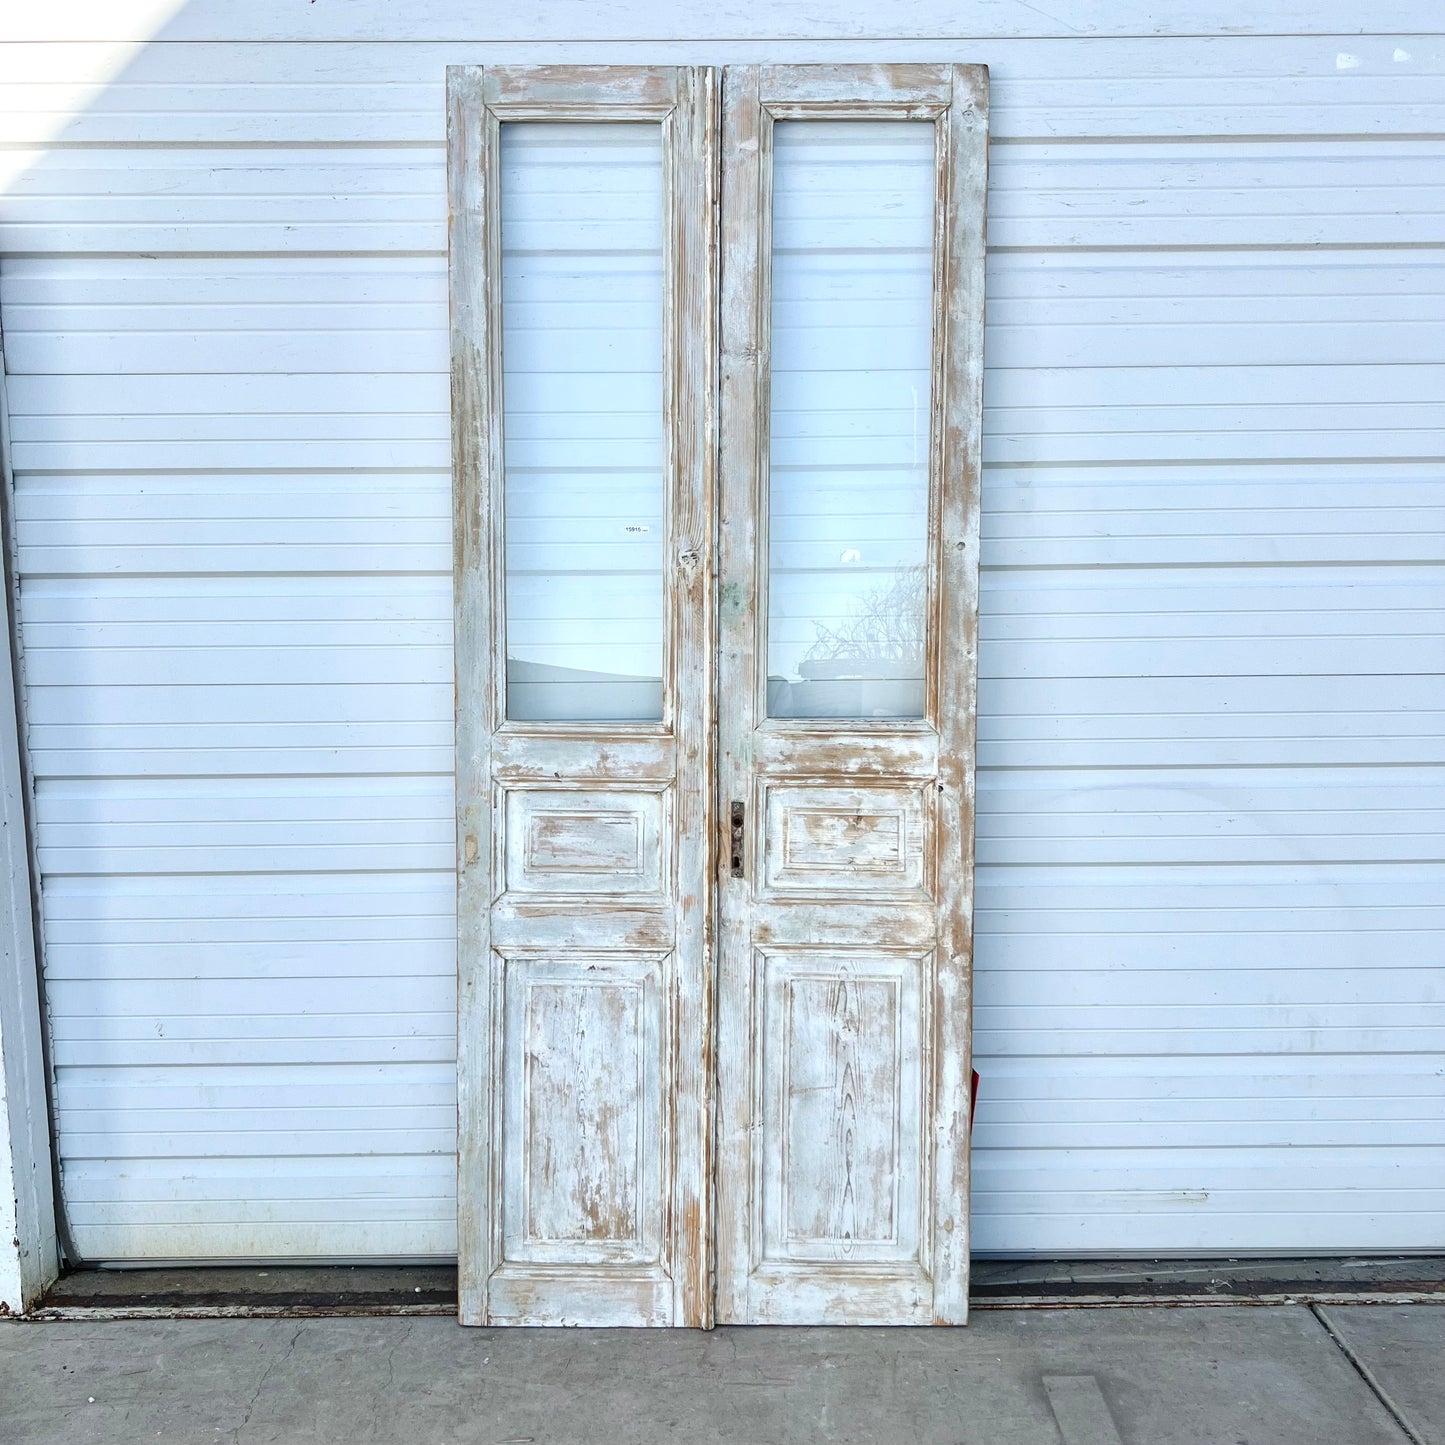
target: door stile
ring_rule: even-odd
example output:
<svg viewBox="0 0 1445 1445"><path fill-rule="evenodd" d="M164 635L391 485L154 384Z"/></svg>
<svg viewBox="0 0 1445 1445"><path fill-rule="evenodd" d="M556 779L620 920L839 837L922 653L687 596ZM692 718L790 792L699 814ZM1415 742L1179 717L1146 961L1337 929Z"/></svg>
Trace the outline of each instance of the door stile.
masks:
<svg viewBox="0 0 1445 1445"><path fill-rule="evenodd" d="M493 1131L491 1070L496 1056L490 991L491 819L490 744L498 719L490 661L497 611L494 595L498 575L493 487L482 480L501 476L500 340L485 278L499 266L495 217L496 176L486 159L496 151L478 69L448 69L448 184L452 442L454 489L454 613L458 895L458 1240L478 1242L483 1248L462 1246L459 1257L459 1318L464 1325L485 1323L492 1254L490 1210L485 1190L467 1185L479 1170L489 1174Z"/></svg>
<svg viewBox="0 0 1445 1445"><path fill-rule="evenodd" d="M936 345L935 470L941 481L936 517L940 534L931 554L938 571L937 692L931 703L939 734L938 819L940 929L934 1039L936 1119L933 1216L943 1222L933 1239L934 1312L939 1322L966 1322L968 1309L973 971L981 469L987 165L988 71L980 66L951 66L951 104L939 123L938 257L941 334Z"/></svg>
<svg viewBox="0 0 1445 1445"><path fill-rule="evenodd" d="M722 134L727 170L723 187L720 329L719 604L718 699L735 712L726 726L720 711L716 819L728 818L735 801L744 808L741 868L747 869L746 841L751 773L733 738L754 735L757 662L753 621L759 613L757 554L767 415L764 387L768 371L761 305L762 237L767 229L770 126L759 102L759 66L733 66L724 71ZM718 1070L715 1199L716 1313L721 1322L746 1319L746 1283L752 1270L751 1245L759 1230L753 1184L751 1119L740 1117L737 1101L752 1096L752 1060L746 1037L754 1013L751 973L729 967L736 940L747 940L746 893L727 884L735 866L731 840L720 850L716 869L718 914L717 1061Z"/></svg>
<svg viewBox="0 0 1445 1445"><path fill-rule="evenodd" d="M710 1324L710 717L715 309L716 88L711 70L661 67L448 68L457 690L458 1035L460 1317L464 1323ZM662 296L662 614L660 718L656 721L527 721L536 711L509 716L503 354L501 135L507 122L644 122L660 128Z"/></svg>
<svg viewBox="0 0 1445 1445"><path fill-rule="evenodd" d="M712 1281L713 1019L713 785L715 762L715 569L719 125L717 71L699 66L679 73L679 103L669 120L673 128L669 226L676 255L693 259L681 272L677 299L667 310L678 330L673 344L672 415L677 482L672 532L674 615L672 675L678 700L676 769L678 882L677 955L692 964L680 970L675 1004L673 1078L695 1081L675 1094L674 1124L677 1138L672 1209L674 1319L710 1329L715 1318Z"/></svg>
<svg viewBox="0 0 1445 1445"><path fill-rule="evenodd" d="M719 530L719 762L715 816L738 819L718 865L718 1159L716 1184L717 1318L726 1323L748 1319L747 1282L754 1266L753 1241L761 1235L760 1194L754 1177L756 1085L750 1041L757 1031L752 970L733 963L734 955L748 946L750 927L745 889L729 886L729 876L752 874L747 831L757 823L750 768L733 739L754 736L761 664L755 626L762 607L756 558L766 530L766 462L768 439L767 237L771 218L771 117L761 105L761 66L737 65L723 71L723 154L726 159L722 212ZM721 717L724 698L731 716Z"/></svg>

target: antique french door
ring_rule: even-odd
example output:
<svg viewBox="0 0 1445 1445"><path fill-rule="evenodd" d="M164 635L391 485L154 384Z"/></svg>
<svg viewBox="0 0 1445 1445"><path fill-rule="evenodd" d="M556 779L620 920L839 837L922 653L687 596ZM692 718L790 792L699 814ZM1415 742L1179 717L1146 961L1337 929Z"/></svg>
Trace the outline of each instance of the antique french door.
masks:
<svg viewBox="0 0 1445 1445"><path fill-rule="evenodd" d="M986 73L972 66L729 68L720 108L714 71L680 68L455 68L448 73L456 564L461 1319L471 1323L692 1324L731 1322L950 1323L966 1317L970 928Z"/></svg>
<svg viewBox="0 0 1445 1445"><path fill-rule="evenodd" d="M449 68L449 162L456 563L460 1319L465 1323L708 1324L711 1036L708 800L711 793L712 576L716 121L714 73L703 68Z"/></svg>
<svg viewBox="0 0 1445 1445"><path fill-rule="evenodd" d="M729 68L724 79L719 794L733 836L719 884L717 1314L720 1323L961 1323L967 1315L971 930L986 73L978 67L779 67Z"/></svg>

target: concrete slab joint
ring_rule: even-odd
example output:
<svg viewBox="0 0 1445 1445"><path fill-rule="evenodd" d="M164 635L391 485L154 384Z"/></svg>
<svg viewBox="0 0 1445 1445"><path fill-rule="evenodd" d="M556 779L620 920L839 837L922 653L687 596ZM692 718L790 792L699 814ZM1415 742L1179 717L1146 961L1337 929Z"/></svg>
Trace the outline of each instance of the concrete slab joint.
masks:
<svg viewBox="0 0 1445 1445"><path fill-rule="evenodd" d="M1063 1445L1123 1445L1117 1429L1096 1377L1092 1375L1048 1375L1043 1377L1043 1385L1053 1412Z"/></svg>

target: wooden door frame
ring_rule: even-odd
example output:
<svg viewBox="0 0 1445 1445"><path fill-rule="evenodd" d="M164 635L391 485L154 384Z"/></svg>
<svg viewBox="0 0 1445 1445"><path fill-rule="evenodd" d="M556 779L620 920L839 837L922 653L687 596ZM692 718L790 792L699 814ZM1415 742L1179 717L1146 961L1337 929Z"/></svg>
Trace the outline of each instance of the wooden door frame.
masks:
<svg viewBox="0 0 1445 1445"><path fill-rule="evenodd" d="M934 774L930 755L936 757L934 896L940 922L925 1021L925 1129L925 1217L941 1223L922 1248L933 1297L924 1307L934 1323L962 1323L967 1319L971 1029L980 461L988 72L979 65L729 66L724 73L722 339L720 497L728 526L720 528L720 685L731 690L728 706L747 710L738 733L744 760L720 742L716 812L723 817L734 798L754 809L753 768L787 752L788 735L826 738L838 725L792 721L775 725L754 710L765 711L772 121L776 120L927 119L936 122L935 293L928 564L929 627L924 716L918 724L850 725L850 755L837 769L854 777ZM749 925L722 859L718 875L719 1176L715 1187L719 1318L749 1319L746 1283L758 1261L754 1210L754 1077L750 1033L756 1013L752 964L731 957ZM848 1321L847 1302L826 1305L831 1320Z"/></svg>
<svg viewBox="0 0 1445 1445"><path fill-rule="evenodd" d="M463 1323L636 1323L708 1326L712 1319L710 1212L712 1125L711 868L713 587L717 122L716 72L706 67L453 66L447 70L456 681L459 1316ZM663 718L659 723L525 723L506 719L499 139L504 121L600 121L656 122L663 132L665 498ZM504 1258L501 1217L503 1091L498 1085L504 1017L501 978L507 955L550 948L580 956L576 923L548 922L538 905L507 905L497 866L508 788L556 784L646 792L671 789L674 840L661 865L671 873L671 908L602 899L580 900L604 918L612 957L663 960L665 1057L660 1075L662 1246L656 1268L581 1270L565 1288L543 1268L521 1268Z"/></svg>

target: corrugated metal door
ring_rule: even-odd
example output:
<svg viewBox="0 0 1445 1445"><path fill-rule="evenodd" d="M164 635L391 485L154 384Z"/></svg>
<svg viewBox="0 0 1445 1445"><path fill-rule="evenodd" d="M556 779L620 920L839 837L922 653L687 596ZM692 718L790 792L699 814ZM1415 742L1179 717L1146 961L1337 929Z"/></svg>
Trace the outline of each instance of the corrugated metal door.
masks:
<svg viewBox="0 0 1445 1445"><path fill-rule="evenodd" d="M986 1251L1439 1248L1445 1216L1441 1002L1442 456L1442 44L1430 35L1333 35L1298 35L1300 7L1261 5L1243 19L1258 35L1162 36L1157 6L1109 6L1114 37L1074 37L1036 14L1021 33L941 2L909 13L859 7L850 40L777 39L774 14L697 11L697 61L927 59L966 51L993 74L981 620L976 1043L984 1082L975 1138L974 1243ZM445 1255L455 1250L450 586L443 66L499 58L461 6L432 33L395 6L349 9L389 44L350 44L311 6L305 45L181 41L127 48L59 41L0 49L8 136L0 230L0 286L13 421L21 595L65 1186L81 1249L91 1257ZM508 60L597 60L597 43L508 47Z"/></svg>

